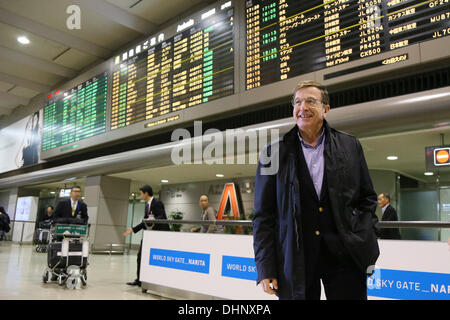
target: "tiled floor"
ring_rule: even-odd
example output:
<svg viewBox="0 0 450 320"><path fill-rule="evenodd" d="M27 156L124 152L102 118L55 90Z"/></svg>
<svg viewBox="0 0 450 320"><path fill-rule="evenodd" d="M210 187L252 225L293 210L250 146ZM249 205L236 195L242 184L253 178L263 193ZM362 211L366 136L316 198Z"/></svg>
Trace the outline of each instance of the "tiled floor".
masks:
<svg viewBox="0 0 450 320"><path fill-rule="evenodd" d="M70 300L74 299L81 300L97 299L104 300L158 300L163 298L155 295L142 293L140 287L130 287L125 283L135 279L136 267L136 252L132 252L128 255L103 255L98 254L89 256L88 277L87 287L76 290L71 290L53 283L44 284L41 279L46 266L47 254L34 252L34 246L13 244L9 242L0 242L0 300L11 299L22 299L33 300L37 299L52 300Z"/></svg>

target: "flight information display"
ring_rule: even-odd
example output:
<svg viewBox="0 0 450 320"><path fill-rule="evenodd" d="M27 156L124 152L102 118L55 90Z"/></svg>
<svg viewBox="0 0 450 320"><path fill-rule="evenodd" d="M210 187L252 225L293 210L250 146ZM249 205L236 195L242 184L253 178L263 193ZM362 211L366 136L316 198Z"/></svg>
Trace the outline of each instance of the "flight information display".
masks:
<svg viewBox="0 0 450 320"><path fill-rule="evenodd" d="M387 52L420 42L448 36L450 32L450 23L449 0L418 1L410 0L314 0L308 1L286 0L246 0L246 90L307 73ZM407 55L400 55L381 62L386 64L407 60Z"/></svg>
<svg viewBox="0 0 450 320"><path fill-rule="evenodd" d="M229 95L234 94L234 83L233 8L227 8L218 12L214 9L204 14L200 23L194 24L192 19L178 26L177 35L165 40L163 34L149 39L124 53L114 59L112 73L111 130L113 130L167 114L167 119L177 119L176 114L171 118L170 113L190 107Z"/></svg>
<svg viewBox="0 0 450 320"><path fill-rule="evenodd" d="M69 144L106 132L106 114L108 73L104 72L81 84L76 87L64 92L55 92L47 101L44 110L44 117L42 149L44 151Z"/></svg>

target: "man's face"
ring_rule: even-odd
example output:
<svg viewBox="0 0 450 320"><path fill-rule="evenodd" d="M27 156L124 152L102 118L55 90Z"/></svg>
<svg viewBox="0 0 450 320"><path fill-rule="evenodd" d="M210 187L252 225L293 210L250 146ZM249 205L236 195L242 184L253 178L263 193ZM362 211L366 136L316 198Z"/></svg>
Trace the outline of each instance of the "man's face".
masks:
<svg viewBox="0 0 450 320"><path fill-rule="evenodd" d="M141 190L140 192L140 199L145 201L146 199L147 201L147 194L142 192Z"/></svg>
<svg viewBox="0 0 450 320"><path fill-rule="evenodd" d="M48 207L47 210L48 214L50 214L50 216L53 212L52 208L50 207Z"/></svg>
<svg viewBox="0 0 450 320"><path fill-rule="evenodd" d="M381 208L385 206L388 202L387 198L384 197L383 194L379 194L381 195L378 195L377 202L378 200L378 206Z"/></svg>
<svg viewBox="0 0 450 320"><path fill-rule="evenodd" d="M202 209L206 209L208 207L209 203L208 197L204 196L201 196L199 202L200 207L202 207Z"/></svg>
<svg viewBox="0 0 450 320"><path fill-rule="evenodd" d="M306 87L297 91L294 96L293 103L294 103L293 110L293 117L299 129L303 131L313 129L320 127L327 114L331 107L322 103L322 97L320 89L313 87Z"/></svg>
<svg viewBox="0 0 450 320"><path fill-rule="evenodd" d="M77 201L81 198L81 189L77 188L73 188L71 192L71 196L72 200Z"/></svg>

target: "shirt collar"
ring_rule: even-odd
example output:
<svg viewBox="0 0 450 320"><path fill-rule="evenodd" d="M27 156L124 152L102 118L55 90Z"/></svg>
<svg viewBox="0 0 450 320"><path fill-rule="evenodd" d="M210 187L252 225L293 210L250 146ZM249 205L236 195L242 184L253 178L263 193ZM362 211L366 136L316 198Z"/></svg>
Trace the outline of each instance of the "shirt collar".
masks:
<svg viewBox="0 0 450 320"><path fill-rule="evenodd" d="M389 205L389 203L388 203L383 207L382 208L382 212L384 215L384 212Z"/></svg>
<svg viewBox="0 0 450 320"><path fill-rule="evenodd" d="M153 199L153 197L151 197L151 198L147 203L149 206L149 208Z"/></svg>
<svg viewBox="0 0 450 320"><path fill-rule="evenodd" d="M324 133L324 128L322 125L322 129L321 134L318 139L318 143L314 147L305 142L301 136L300 132L298 130L297 133L303 147L308 148L316 149L317 148L322 144L325 136Z"/></svg>

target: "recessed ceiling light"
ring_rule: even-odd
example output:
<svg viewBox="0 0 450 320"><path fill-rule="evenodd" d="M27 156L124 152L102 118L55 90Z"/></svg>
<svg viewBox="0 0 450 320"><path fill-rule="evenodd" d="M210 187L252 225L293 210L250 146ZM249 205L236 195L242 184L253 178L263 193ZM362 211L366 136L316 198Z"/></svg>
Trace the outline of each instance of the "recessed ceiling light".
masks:
<svg viewBox="0 0 450 320"><path fill-rule="evenodd" d="M390 160L396 160L399 158L396 156L388 156L387 159Z"/></svg>
<svg viewBox="0 0 450 320"><path fill-rule="evenodd" d="M435 174L432 172L425 172L424 175L428 176L432 176Z"/></svg>
<svg viewBox="0 0 450 320"><path fill-rule="evenodd" d="M161 182L164 183L168 183L169 181L165 179L162 179Z"/></svg>
<svg viewBox="0 0 450 320"><path fill-rule="evenodd" d="M18 42L22 44L29 44L30 42L30 40L25 36L19 36L17 39Z"/></svg>
<svg viewBox="0 0 450 320"><path fill-rule="evenodd" d="M216 174L216 177L224 177L224 175L222 174Z"/></svg>
<svg viewBox="0 0 450 320"><path fill-rule="evenodd" d="M55 194L55 192L50 192L50 194Z"/></svg>

